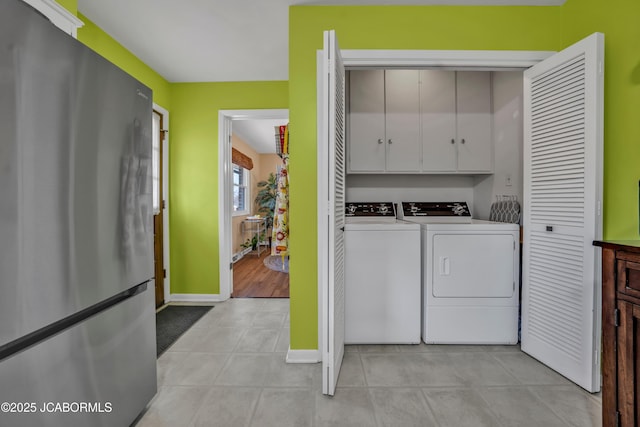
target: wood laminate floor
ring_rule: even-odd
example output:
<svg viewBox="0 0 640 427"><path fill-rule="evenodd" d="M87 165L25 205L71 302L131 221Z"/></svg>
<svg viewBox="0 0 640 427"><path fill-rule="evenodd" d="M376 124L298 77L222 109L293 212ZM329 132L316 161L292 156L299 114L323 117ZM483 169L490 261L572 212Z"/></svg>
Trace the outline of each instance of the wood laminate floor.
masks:
<svg viewBox="0 0 640 427"><path fill-rule="evenodd" d="M233 269L233 289L232 297L237 298L289 298L289 274L271 270L264 265L264 259L270 254L266 250L260 257L250 254L245 255L242 259L234 264Z"/></svg>

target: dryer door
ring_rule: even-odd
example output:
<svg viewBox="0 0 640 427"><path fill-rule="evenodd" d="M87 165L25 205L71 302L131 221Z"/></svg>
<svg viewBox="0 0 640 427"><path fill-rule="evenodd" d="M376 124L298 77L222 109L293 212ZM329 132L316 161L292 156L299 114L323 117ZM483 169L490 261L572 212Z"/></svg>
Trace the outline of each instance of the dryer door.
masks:
<svg viewBox="0 0 640 427"><path fill-rule="evenodd" d="M433 267L430 272L432 280L431 295L437 298L510 298L514 295L515 289L513 256L515 240L512 234L455 234L444 232L435 232L431 237L432 257L431 261Z"/></svg>

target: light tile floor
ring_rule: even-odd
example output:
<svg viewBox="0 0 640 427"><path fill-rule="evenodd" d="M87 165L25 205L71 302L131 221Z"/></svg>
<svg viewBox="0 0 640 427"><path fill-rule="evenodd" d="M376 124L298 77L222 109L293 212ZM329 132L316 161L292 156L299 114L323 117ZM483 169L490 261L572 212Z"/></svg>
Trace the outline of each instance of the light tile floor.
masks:
<svg viewBox="0 0 640 427"><path fill-rule="evenodd" d="M158 361L158 393L136 425L140 427L177 426L251 426L270 427L337 426L506 427L601 426L601 396L588 393L522 352L515 346L444 346L435 345L347 346L335 397L321 395L321 364L285 364L285 357L289 344L289 299L233 299L219 303L178 340Z"/></svg>

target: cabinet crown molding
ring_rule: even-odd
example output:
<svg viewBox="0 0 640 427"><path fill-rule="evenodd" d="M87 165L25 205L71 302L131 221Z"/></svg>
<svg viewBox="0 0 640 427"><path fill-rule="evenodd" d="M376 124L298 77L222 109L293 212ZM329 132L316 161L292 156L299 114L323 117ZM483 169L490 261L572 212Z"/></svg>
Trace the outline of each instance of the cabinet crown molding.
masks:
<svg viewBox="0 0 640 427"><path fill-rule="evenodd" d="M54 0L22 0L37 10L50 20L52 23L63 31L77 39L77 30L85 25L82 21Z"/></svg>

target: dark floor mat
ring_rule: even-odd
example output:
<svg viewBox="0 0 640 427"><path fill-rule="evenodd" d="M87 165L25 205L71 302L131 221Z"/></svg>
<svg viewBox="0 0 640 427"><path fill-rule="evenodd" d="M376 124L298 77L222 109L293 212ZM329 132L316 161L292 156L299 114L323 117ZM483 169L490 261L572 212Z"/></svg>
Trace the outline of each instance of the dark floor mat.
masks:
<svg viewBox="0 0 640 427"><path fill-rule="evenodd" d="M157 356L159 356L169 347L200 318L210 310L214 306L186 306L170 305L156 313Z"/></svg>

